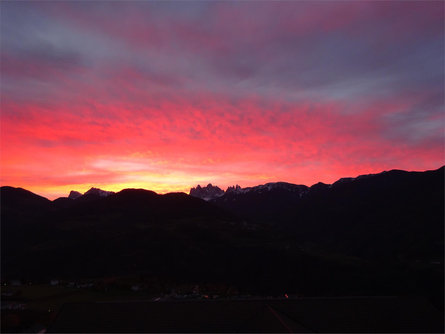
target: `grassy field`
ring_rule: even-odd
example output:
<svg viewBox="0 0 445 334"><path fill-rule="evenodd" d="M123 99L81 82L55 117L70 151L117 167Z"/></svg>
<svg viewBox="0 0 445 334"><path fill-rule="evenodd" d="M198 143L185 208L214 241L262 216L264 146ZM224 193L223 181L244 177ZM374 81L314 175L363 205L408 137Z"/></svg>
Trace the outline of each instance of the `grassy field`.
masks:
<svg viewBox="0 0 445 334"><path fill-rule="evenodd" d="M252 300L246 299L233 300L227 295L221 299L211 300L211 286L200 286L200 293L196 297L209 293L210 299L194 300L173 300L165 298L159 302L152 302L153 298L161 296L146 289L132 291L131 286L135 284L135 277L121 277L117 284L106 289L98 281L92 288L68 287L64 281L62 285L38 284L15 286L2 286L2 294L13 292L14 296L2 297L2 306L13 303L26 306L23 310L2 310L1 332L38 332L43 329L50 329L57 332L70 328L78 332L110 332L112 324L117 331L126 332L166 331L174 332L187 330L198 331L205 329L212 332L231 331L261 332L263 330L274 332L287 331L287 327L291 327L294 332L302 331L331 332L406 332L412 329L423 332L434 332L443 325L443 318L425 299L392 297L297 298L292 298L288 300L272 298ZM189 294L192 286L174 286L177 294ZM223 288L212 287L218 294ZM169 323L175 317L175 327ZM110 326L109 318L116 318ZM282 329L282 320L287 324Z"/></svg>
<svg viewBox="0 0 445 334"><path fill-rule="evenodd" d="M229 333L233 332L274 333L286 332L353 333L402 333L443 332L443 316L424 300L416 298L384 297L343 297L341 298L319 298L228 300L194 300L147 302L135 301L103 303L76 303L66 304L47 331L56 333L67 332L99 332L136 332L173 333L184 332Z"/></svg>
<svg viewBox="0 0 445 334"><path fill-rule="evenodd" d="M47 284L32 284L34 285L11 286L2 286L1 290L2 294L2 306L14 304L20 304L24 305L24 310L18 310L2 309L2 332L18 332L25 331L37 325L46 328L49 324L56 316L62 306L67 303L77 303L100 302L118 300L136 300L154 298L153 294L150 294L145 291L134 292L129 289L112 289L108 291L103 291L93 288L81 288L62 286L63 285L54 286ZM4 297L9 293L13 293L12 297Z"/></svg>

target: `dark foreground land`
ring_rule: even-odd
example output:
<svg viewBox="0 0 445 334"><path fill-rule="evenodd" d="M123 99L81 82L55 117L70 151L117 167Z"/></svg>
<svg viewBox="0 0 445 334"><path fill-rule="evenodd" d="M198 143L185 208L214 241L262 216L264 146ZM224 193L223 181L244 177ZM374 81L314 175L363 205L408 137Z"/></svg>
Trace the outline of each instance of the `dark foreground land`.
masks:
<svg viewBox="0 0 445 334"><path fill-rule="evenodd" d="M92 193L74 199L62 198L52 201L20 188L1 187L1 244L2 332L37 332L48 327L52 332L141 332L232 331L271 332L294 331L325 332L443 332L443 322L435 316L444 310L444 167L433 171L419 172L392 171L340 180L331 185L318 183L311 187L281 183L228 191L221 196L208 201L181 193L161 195L143 189L128 189L105 197ZM232 301L242 296L281 296L300 297L292 301ZM159 300L155 303L105 303L126 300ZM168 300L178 297L213 300L174 302ZM117 318L111 327L106 327L111 318Z"/></svg>
<svg viewBox="0 0 445 334"><path fill-rule="evenodd" d="M358 297L354 298L307 298L291 300L231 300L211 301L117 302L85 303L73 303L64 305L47 332L51 333L74 332L78 333L87 332L156 332L161 333L190 332L217 332L221 333L228 332L312 333L327 332L343 333L378 332L422 333L429 332L443 332L443 316L424 300L416 298L376 297Z"/></svg>

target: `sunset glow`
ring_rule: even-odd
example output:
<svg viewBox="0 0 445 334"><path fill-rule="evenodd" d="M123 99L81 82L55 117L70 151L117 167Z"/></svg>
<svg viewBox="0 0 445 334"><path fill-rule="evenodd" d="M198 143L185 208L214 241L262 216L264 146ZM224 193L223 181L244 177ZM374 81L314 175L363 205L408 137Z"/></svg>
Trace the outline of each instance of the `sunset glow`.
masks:
<svg viewBox="0 0 445 334"><path fill-rule="evenodd" d="M1 2L1 117L0 121L1 159L0 184L28 189L51 199L68 195L70 190L85 191L92 187L116 191L126 188L145 188L161 193L188 190L197 184L214 183L222 188L235 184L243 187L278 181L309 185L320 181L330 183L342 177L379 172L391 169L422 170L438 168L444 164L444 3L440 1L344 2L166 2L38 1L38 2Z"/></svg>

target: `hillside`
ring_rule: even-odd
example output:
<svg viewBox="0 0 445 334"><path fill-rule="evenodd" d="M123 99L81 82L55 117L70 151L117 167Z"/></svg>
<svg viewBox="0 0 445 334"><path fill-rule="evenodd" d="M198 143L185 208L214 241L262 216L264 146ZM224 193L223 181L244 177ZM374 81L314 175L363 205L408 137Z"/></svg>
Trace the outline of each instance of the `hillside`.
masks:
<svg viewBox="0 0 445 334"><path fill-rule="evenodd" d="M281 183L276 186L261 186L242 191L234 189L213 200L207 201L180 193L161 195L142 189L129 189L105 196L89 194L50 201L22 189L1 187L2 243L2 280L15 279L46 281L55 277L68 279L132 274L148 276L175 284L221 282L235 287L243 293L264 294L289 292L307 296L322 295L396 295L416 294L426 296L438 307L443 307L443 199L444 167L435 171L419 172L393 171L350 179L344 179L331 185L318 184L310 187Z"/></svg>

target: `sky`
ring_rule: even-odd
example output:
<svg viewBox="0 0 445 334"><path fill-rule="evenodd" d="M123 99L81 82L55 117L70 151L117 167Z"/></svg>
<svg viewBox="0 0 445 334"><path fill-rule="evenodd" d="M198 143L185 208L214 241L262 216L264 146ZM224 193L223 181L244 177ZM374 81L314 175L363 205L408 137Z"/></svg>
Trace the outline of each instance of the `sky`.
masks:
<svg viewBox="0 0 445 334"><path fill-rule="evenodd" d="M28 2L2 1L0 5L1 61L0 166L0 184L25 188L51 199L68 195L70 190L85 191L93 186L115 191L125 188L145 188L161 193L189 190L193 186L211 183L223 188L237 183L243 187L279 181L310 185L319 182L331 183L342 177L350 177L393 169L418 170L437 169L444 164L444 1L312 1L183 1L179 2L143 1L40 1Z"/></svg>

